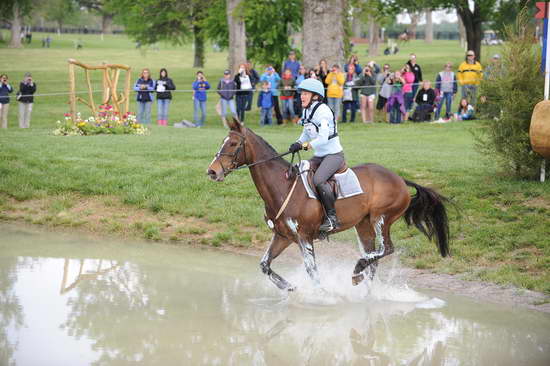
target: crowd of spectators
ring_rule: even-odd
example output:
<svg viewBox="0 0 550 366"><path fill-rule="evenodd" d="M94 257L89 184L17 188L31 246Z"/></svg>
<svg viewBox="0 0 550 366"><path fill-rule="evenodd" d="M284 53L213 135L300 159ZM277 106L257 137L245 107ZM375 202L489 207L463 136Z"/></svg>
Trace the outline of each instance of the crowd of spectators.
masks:
<svg viewBox="0 0 550 366"><path fill-rule="evenodd" d="M466 53L465 60L456 68L448 61L434 77L434 83L424 79L423 72L415 54L410 54L407 62L401 66L392 68L389 64L379 65L374 61L361 65L357 56L353 54L344 65L334 64L330 66L324 58L314 67L307 69L297 58L295 52L291 52L281 66L281 76L273 65L267 65L261 74L248 62L240 64L234 73L228 68L215 85L219 100L216 106L217 113L224 118L230 114L245 122L247 113L255 104L260 111L260 125L297 123L301 115L301 105L298 87L303 80L310 78L318 79L323 83L326 93L325 101L334 113L337 122L354 123L359 110L362 123L372 123L376 120L392 123L401 123L408 120L418 122L425 121L446 122L452 120L465 120L475 118L475 110L478 88L483 77L498 70L499 55L494 55L485 71L475 57L475 53L471 50ZM159 71L158 79L154 80L149 69L143 69L134 86L136 94L138 122L147 124L151 122L151 110L155 97L157 101L157 125L167 126L172 95L176 87L172 79L168 77L168 70L164 68ZM193 122L196 127L202 127L206 121L208 92L212 87L201 70L192 84ZM36 84L28 72L21 82L16 97L19 104L19 127L29 128ZM8 81L8 76L4 74L0 76L0 120L2 128L7 128L10 95L14 90ZM460 105L453 114L452 102L460 88ZM257 103L252 102L257 93Z"/></svg>

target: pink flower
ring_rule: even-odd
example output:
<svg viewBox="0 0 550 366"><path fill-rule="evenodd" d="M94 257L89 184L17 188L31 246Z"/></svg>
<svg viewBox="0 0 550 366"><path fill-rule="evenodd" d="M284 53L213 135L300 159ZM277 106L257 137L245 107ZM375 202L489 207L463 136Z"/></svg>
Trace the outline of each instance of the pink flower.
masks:
<svg viewBox="0 0 550 366"><path fill-rule="evenodd" d="M70 117L72 115L69 113L64 113L65 118L66 117Z"/></svg>

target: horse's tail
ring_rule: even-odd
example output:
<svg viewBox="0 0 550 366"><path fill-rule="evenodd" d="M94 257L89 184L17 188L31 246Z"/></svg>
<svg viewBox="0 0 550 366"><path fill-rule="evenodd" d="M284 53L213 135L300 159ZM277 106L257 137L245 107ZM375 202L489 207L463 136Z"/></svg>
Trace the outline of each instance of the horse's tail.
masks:
<svg viewBox="0 0 550 366"><path fill-rule="evenodd" d="M444 204L448 199L429 188L421 186L415 183L405 180L406 185L415 188L417 192L412 198L411 202L404 215L404 219L409 227L412 223L431 240L435 236L435 241L443 258L449 254L449 229L447 213Z"/></svg>

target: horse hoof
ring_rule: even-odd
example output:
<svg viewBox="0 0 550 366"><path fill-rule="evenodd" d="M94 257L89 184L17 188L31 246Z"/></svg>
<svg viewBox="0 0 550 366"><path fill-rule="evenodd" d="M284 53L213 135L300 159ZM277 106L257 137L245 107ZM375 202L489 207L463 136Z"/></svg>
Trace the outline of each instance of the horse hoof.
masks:
<svg viewBox="0 0 550 366"><path fill-rule="evenodd" d="M352 284L353 286L357 286L358 284L364 280L364 275L361 273L352 276Z"/></svg>

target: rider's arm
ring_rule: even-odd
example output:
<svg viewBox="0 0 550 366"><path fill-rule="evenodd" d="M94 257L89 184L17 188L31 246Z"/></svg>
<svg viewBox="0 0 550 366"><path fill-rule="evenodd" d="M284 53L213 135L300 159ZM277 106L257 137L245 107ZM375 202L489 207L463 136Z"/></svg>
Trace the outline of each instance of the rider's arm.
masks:
<svg viewBox="0 0 550 366"><path fill-rule="evenodd" d="M308 132L306 128L304 128L302 132L302 133L297 141L298 142L302 144L306 142L307 142L311 141L311 137Z"/></svg>

